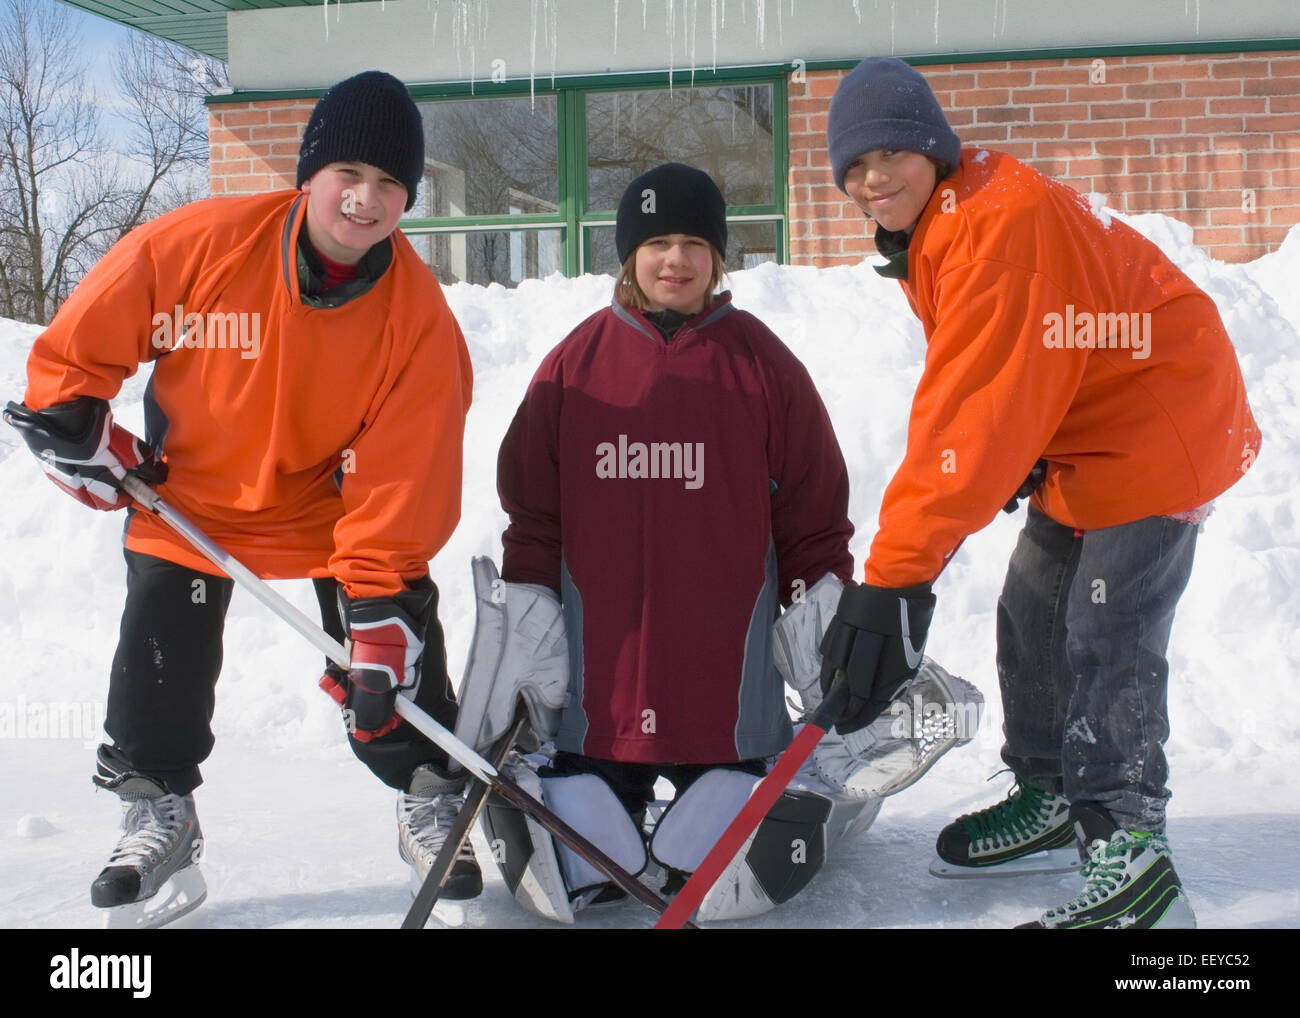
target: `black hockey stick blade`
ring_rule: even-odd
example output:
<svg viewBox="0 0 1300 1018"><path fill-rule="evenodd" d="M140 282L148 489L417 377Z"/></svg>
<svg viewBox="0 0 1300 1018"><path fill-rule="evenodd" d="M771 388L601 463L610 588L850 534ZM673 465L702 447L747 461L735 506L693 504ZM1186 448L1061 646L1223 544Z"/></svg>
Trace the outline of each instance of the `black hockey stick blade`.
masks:
<svg viewBox="0 0 1300 1018"><path fill-rule="evenodd" d="M445 884L447 877L484 806L490 785L471 777L471 789L448 834L445 842L413 902L400 928L405 929L424 929ZM491 758L492 765L499 770L518 738L527 719L526 715L519 717L507 735L497 744L498 748Z"/></svg>

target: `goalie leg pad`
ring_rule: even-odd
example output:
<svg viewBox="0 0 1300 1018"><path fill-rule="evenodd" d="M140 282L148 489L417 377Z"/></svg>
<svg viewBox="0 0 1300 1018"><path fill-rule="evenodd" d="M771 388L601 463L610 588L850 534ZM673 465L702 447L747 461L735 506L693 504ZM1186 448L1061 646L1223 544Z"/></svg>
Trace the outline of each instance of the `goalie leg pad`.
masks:
<svg viewBox="0 0 1300 1018"><path fill-rule="evenodd" d="M603 851L632 875L639 875L647 865L646 847L640 831L607 782L594 773L579 773L565 776L550 776L540 779L544 803L573 828ZM605 887L610 878L566 845L561 844L556 847L559 863L571 898L581 902L584 892Z"/></svg>
<svg viewBox="0 0 1300 1018"><path fill-rule="evenodd" d="M695 870L742 809L759 779L754 774L730 768L720 767L705 771L670 803L654 828L650 845L651 856L661 865L673 870L689 873Z"/></svg>
<svg viewBox="0 0 1300 1018"><path fill-rule="evenodd" d="M526 910L546 919L567 924L574 923L574 914L563 879L552 835L523 810L494 793L488 796L481 820L493 857L512 896ZM535 771L527 765L511 768L511 775L521 787L535 798L541 798L541 783Z"/></svg>
<svg viewBox="0 0 1300 1018"><path fill-rule="evenodd" d="M833 805L826 797L814 792L787 790L769 812L749 840L702 901L697 914L701 921L748 918L759 915L789 900L806 887L824 864L826 855L826 826Z"/></svg>
<svg viewBox="0 0 1300 1018"><path fill-rule="evenodd" d="M537 585L502 582L491 558L476 557L472 564L476 601L476 621L469 660L458 692L459 708L455 731L458 738L479 750L494 743L512 727L518 703L522 701L537 741L532 747L555 738L566 697L569 679L568 649L561 603L551 590Z"/></svg>

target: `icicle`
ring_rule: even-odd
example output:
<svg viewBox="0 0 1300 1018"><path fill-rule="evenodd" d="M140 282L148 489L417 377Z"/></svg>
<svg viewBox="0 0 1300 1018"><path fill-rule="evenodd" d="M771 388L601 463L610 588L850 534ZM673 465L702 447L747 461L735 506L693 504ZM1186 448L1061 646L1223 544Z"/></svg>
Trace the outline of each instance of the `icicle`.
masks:
<svg viewBox="0 0 1300 1018"><path fill-rule="evenodd" d="M896 52L895 40L895 34L897 5L896 0L891 0L890 27L890 53L893 54Z"/></svg>
<svg viewBox="0 0 1300 1018"><path fill-rule="evenodd" d="M941 0L934 0L935 4L933 28L934 34L934 41L935 45L939 45L939 13Z"/></svg>
<svg viewBox="0 0 1300 1018"><path fill-rule="evenodd" d="M535 112L535 66L538 6L538 0L530 0L531 20L530 53L530 97L531 109Z"/></svg>
<svg viewBox="0 0 1300 1018"><path fill-rule="evenodd" d="M764 47L765 43L765 10L766 0L756 0L755 11L756 9L756 20L757 38L760 49Z"/></svg>
<svg viewBox="0 0 1300 1018"><path fill-rule="evenodd" d="M691 87L694 87L696 64L696 34L697 0L689 0L688 13L685 18L684 31L689 33L685 41L689 56L690 66L690 79Z"/></svg>
<svg viewBox="0 0 1300 1018"><path fill-rule="evenodd" d="M860 0L852 0L853 8L858 21L860 25L862 17L860 6Z"/></svg>
<svg viewBox="0 0 1300 1018"><path fill-rule="evenodd" d="M620 0L614 0L614 42L613 51L616 56L618 49L618 36L619 8Z"/></svg>
<svg viewBox="0 0 1300 1018"><path fill-rule="evenodd" d="M328 8L329 0L323 0L323 11L326 42L329 38L329 31Z"/></svg>
<svg viewBox="0 0 1300 1018"><path fill-rule="evenodd" d="M551 87L555 88L556 66L556 57L558 49L558 14L559 0L547 0L547 6L549 19L549 40L551 59Z"/></svg>
<svg viewBox="0 0 1300 1018"><path fill-rule="evenodd" d="M673 84L675 27L675 17L676 13L675 0L666 0L667 8L666 24L667 28L668 50L669 90L672 91Z"/></svg>
<svg viewBox="0 0 1300 1018"><path fill-rule="evenodd" d="M717 66L717 45L719 24L718 23L718 0L711 0L711 21L712 43L712 69L716 74ZM724 19L725 17L725 0L724 1Z"/></svg>
<svg viewBox="0 0 1300 1018"><path fill-rule="evenodd" d="M642 14L643 12L642 25L643 31L647 28L647 6L648 0L642 0Z"/></svg>

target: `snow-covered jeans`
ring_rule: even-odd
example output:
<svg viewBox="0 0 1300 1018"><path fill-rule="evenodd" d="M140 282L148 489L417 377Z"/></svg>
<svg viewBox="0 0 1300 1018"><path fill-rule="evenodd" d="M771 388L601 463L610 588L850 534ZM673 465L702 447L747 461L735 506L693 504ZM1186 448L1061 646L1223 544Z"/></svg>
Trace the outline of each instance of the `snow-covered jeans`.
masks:
<svg viewBox="0 0 1300 1018"><path fill-rule="evenodd" d="M1105 808L1119 827L1136 831L1164 831L1168 768L1162 746L1168 737L1166 654L1176 606L1190 576L1198 527L1166 517L1153 517L1081 534L1057 523L1032 507L1011 559L997 614L997 662L1005 716L1003 759L1019 779L1075 802L1091 801Z"/></svg>
<svg viewBox="0 0 1300 1018"><path fill-rule="evenodd" d="M215 705L215 689L222 663L224 622L233 589L232 580L192 570L165 560L127 550L127 594L119 641L110 676L105 728L120 756L135 770L164 782L170 792L186 795L202 782L199 765L209 756L215 741L210 727ZM386 784L405 791L415 768L425 762L446 766L446 756L405 721L389 735L367 742L349 739L355 754ZM443 634L437 616L436 588L426 631L422 673L415 702L447 728L454 728L457 710L447 673ZM335 581L314 580L324 628L337 640L344 638L337 607ZM296 639L285 626L285 639ZM317 677L302 676L305 684Z"/></svg>

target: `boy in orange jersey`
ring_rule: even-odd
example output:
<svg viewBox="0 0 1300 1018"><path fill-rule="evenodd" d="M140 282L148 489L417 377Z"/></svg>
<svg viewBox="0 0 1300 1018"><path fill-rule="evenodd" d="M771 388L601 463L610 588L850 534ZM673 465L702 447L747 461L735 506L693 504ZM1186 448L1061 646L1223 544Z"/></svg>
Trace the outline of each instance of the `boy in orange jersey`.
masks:
<svg viewBox="0 0 1300 1018"><path fill-rule="evenodd" d="M965 537L987 525L1009 500L1030 495L1029 517L1012 558L998 608L998 669L1006 720L1003 757L1017 779L1009 799L952 823L938 838L939 873L966 875L1045 866L1043 854L1078 842L1086 886L1079 896L1028 925L1048 928L1195 925L1165 842L1168 644L1175 608L1190 574L1197 530L1214 500L1249 468L1261 445L1233 348L1212 302L1152 244L1069 189L1005 155L962 147L923 76L896 58L870 58L844 77L829 107L828 148L835 182L877 224L875 243L925 329L925 368L914 397L904 459L885 492L862 584L847 587L824 641L823 684L843 670L854 698L838 726L848 732L868 723L916 668L935 603L930 586Z"/></svg>
<svg viewBox="0 0 1300 1018"><path fill-rule="evenodd" d="M427 871L458 808L460 781L448 777L445 757L393 713L399 688L450 729L456 717L428 561L447 541L459 520L464 419L471 399L472 372L464 340L432 273L396 228L425 171L422 117L400 80L368 71L336 85L321 97L307 125L299 156L297 190L196 202L131 231L94 267L37 341L29 360L25 405L10 404L5 417L20 430L54 482L96 509L130 507L117 482L128 472L144 477L213 539L263 578L312 577L326 630L352 640L352 672L328 665L321 685L345 708L352 748L380 779L399 790L399 850L417 878ZM114 743L99 747L96 781L125 802L124 836L91 890L111 925L156 926L194 908L206 893L197 862L201 842L192 794L214 742L210 725L232 583L152 515L132 511L124 534L129 589L112 670L105 727ZM146 397L146 439L142 442L115 425L107 402L146 360L155 365ZM471 853L452 870L448 897L477 895L482 882Z"/></svg>

